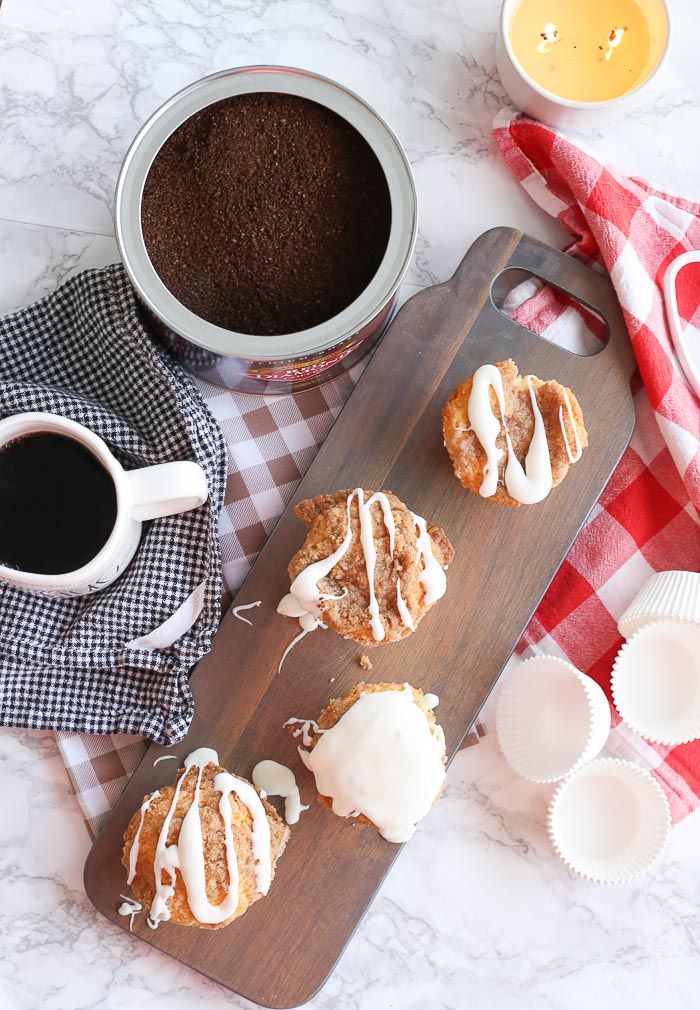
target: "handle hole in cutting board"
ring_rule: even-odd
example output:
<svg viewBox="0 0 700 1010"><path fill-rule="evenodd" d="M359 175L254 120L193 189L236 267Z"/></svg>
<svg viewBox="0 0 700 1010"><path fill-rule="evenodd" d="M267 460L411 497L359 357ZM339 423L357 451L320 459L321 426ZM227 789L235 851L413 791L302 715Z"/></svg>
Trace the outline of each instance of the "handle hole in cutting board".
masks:
<svg viewBox="0 0 700 1010"><path fill-rule="evenodd" d="M524 269L509 267L497 274L492 281L490 292L492 304L502 315L514 320L540 337L578 356L588 356L596 354L604 349L610 338L610 329L606 319L591 306L563 289Z"/></svg>

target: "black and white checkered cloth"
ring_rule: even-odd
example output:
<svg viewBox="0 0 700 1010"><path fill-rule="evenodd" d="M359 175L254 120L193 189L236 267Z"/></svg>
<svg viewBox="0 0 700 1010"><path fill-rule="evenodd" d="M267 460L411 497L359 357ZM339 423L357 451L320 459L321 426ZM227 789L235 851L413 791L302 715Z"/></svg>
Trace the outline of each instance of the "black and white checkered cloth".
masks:
<svg viewBox="0 0 700 1010"><path fill-rule="evenodd" d="M193 700L188 681L189 669L208 651L219 618L222 587L217 525L226 481L226 446L222 433L184 370L165 356L150 339L122 266L83 272L39 302L0 320L0 416L35 410L54 412L81 422L102 437L126 469L181 459L196 460L206 471L210 497L206 505L185 514L158 519L146 525L136 556L125 574L101 593L72 599L44 598L0 584L0 723L5 725L102 733L135 732L167 745L178 741L185 735L193 714ZM204 603L192 627L170 647L151 651L126 645L164 623L197 588ZM46 509L51 507L51 488L46 488Z"/></svg>

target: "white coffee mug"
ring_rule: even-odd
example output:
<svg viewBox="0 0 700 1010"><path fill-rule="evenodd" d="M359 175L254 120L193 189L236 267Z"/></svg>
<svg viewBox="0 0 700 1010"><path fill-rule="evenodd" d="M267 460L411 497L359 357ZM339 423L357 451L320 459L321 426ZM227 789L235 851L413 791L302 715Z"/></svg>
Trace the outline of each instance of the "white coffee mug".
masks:
<svg viewBox="0 0 700 1010"><path fill-rule="evenodd" d="M189 461L170 462L129 471L124 470L103 440L90 429L68 418L46 412L27 412L0 419L0 449L13 440L37 433L54 433L70 437L87 448L111 476L116 491L116 519L108 540L92 560L78 569L64 574L44 574L21 571L0 564L0 580L25 590L48 596L69 597L91 594L108 586L124 571L137 550L143 521L188 511L202 505L208 498L208 489L204 471L197 463Z"/></svg>

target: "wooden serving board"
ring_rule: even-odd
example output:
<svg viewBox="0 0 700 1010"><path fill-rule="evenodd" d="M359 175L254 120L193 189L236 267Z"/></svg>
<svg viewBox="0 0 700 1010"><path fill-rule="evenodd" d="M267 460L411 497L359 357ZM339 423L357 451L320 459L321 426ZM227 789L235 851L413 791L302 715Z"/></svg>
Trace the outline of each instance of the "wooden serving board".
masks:
<svg viewBox="0 0 700 1010"><path fill-rule="evenodd" d="M264 601L250 616L253 628L226 614L210 650L191 675L197 711L188 737L174 750L181 758L200 745L216 748L225 767L248 778L256 761L270 757L293 767L309 809L295 827L269 894L229 927L214 931L165 924L151 932L141 914L134 923L133 933L221 984L266 1007L287 1008L307 1002L325 981L400 850L373 831L337 817L314 801L315 789L282 725L289 716L315 717L332 696L340 696L360 680L408 682L440 695L437 716L445 731L449 757L458 749L579 530L597 500L631 437L635 421L629 383L634 366L631 346L611 282L572 259L512 229L497 228L479 237L449 281L415 295L399 312L296 494L294 501L343 488L391 489L416 512L444 528L456 549L445 596L408 639L372 650L373 670L368 675L357 665L362 648L326 630L307 636L290 654L279 676L278 661L299 626L276 613L276 605L289 588L286 564L305 538L305 528L288 507L237 596L236 603ZM543 503L515 509L485 501L463 489L454 477L441 435L441 410L451 390L480 364L513 357L521 372L557 379L575 391L583 410L591 444L581 460ZM611 340L599 354L583 358L554 346L501 315L489 296L493 279L505 268L523 268L573 294L608 320ZM123 832L145 794L172 781L175 762L152 763L165 749L151 745L86 860L85 889L96 907L117 926L128 929L128 919L116 914L126 877L120 862Z"/></svg>

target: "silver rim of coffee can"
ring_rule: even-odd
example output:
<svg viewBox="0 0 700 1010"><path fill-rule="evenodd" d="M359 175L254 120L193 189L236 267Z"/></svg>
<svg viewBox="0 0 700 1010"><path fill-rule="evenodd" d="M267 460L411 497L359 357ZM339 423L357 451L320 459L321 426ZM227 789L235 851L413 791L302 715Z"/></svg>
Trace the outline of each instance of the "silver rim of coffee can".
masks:
<svg viewBox="0 0 700 1010"><path fill-rule="evenodd" d="M383 119L357 95L332 80L294 67L252 66L221 71L193 83L167 100L141 128L127 152L117 184L115 207L115 229L119 249L131 282L145 305L170 330L214 355L261 362L302 360L343 344L369 323L392 301L410 262L416 241L418 216L417 196L410 163L397 137ZM281 92L306 98L331 109L353 125L374 150L384 172L390 194L392 219L387 247L379 268L368 286L347 308L327 321L309 329L277 336L244 335L212 324L189 310L169 291L156 272L148 256L141 227L141 205L144 183L154 159L166 140L185 121L204 108L229 97L256 92Z"/></svg>

